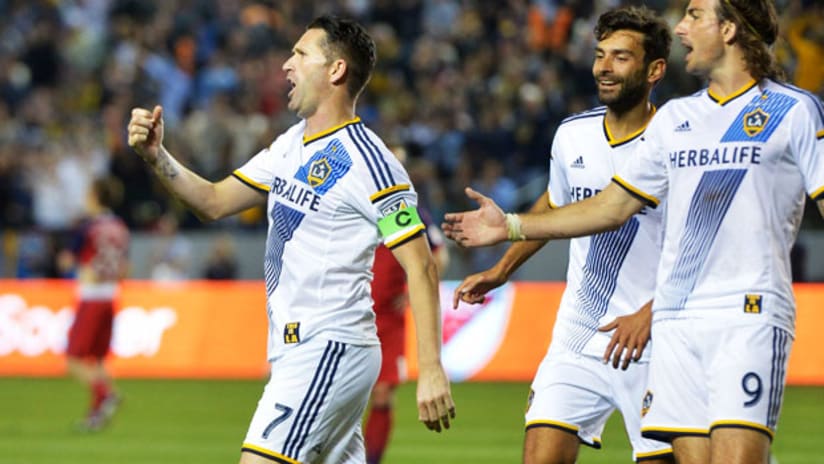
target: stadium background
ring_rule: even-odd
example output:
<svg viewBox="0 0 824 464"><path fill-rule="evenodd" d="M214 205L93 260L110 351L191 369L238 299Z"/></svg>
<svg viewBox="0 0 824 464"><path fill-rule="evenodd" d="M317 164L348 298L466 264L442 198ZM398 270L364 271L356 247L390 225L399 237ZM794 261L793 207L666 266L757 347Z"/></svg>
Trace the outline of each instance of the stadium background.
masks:
<svg viewBox="0 0 824 464"><path fill-rule="evenodd" d="M245 353L236 340L261 341L256 349L263 355L259 280L265 220L261 211L249 210L239 217L204 226L163 193L125 143L125 126L131 106L161 102L166 109L168 146L187 163L211 179L220 179L296 120L285 109L286 84L279 69L304 24L318 13L331 11L353 16L368 25L379 46L379 66L359 106L358 114L393 146L402 146L413 156L409 168L421 196L436 216L467 207L461 189L469 184L512 211L526 206L544 189L546 153L556 126L564 116L597 104L590 74L595 18L618 1L508 0L344 0L340 1L106 0L0 0L0 235L0 385L0 464L60 462L224 462L236 459L238 447L263 381L258 373L231 371ZM124 187L119 211L135 234L131 255L134 295L152 301L132 304L136 311L119 313L128 326L156 328L156 332L123 332L118 343L126 355L114 359L128 401L115 426L98 436L80 437L69 431L70 420L79 415L83 392L64 379L60 344L72 298L68 280L73 275L63 259L91 179L111 175ZM414 382L401 389L397 430L386 462L518 462L522 437L522 414L528 385L522 376L497 373L455 385L460 417L453 430L441 436L428 435L414 419ZM799 287L809 302L799 313L799 338L791 362L805 367L801 376L789 390L775 447L781 463L824 463L824 454L814 446L824 429L824 365L815 316L824 291L807 283ZM529 371L545 350L554 304L549 296L538 303L504 305L507 317L523 313L537 333L505 332L511 326L498 310L452 313L450 336L481 329L471 336L492 343L491 353L510 345L516 351L498 364ZM824 8L819 1L778 0L784 34L775 48L793 83L824 96ZM794 257L796 281L824 281L824 226L812 207L808 209ZM530 281L562 281L567 259L564 241L548 246L516 275L521 282L502 292L529 293ZM659 106L669 98L694 92L702 83L682 72L682 49L676 40L667 76L654 95ZM497 260L501 247L471 252L454 248L444 285ZM628 462L629 450L615 419L603 439L608 449L583 454L582 462ZM681 17L686 1L640 1L661 12L672 25ZM210 374L186 369L203 365L202 353L217 356L223 369ZM191 295L183 316L158 310L173 308L174 294ZM216 313L237 321L235 332L209 318ZM146 354L164 348L176 354L159 360ZM536 283L540 291L558 292L557 283ZM223 380L172 380L167 378L219 377ZM148 370L129 372L129 359ZM189 338L174 334L181 326L190 332ZM456 356L456 369L469 357Z"/></svg>

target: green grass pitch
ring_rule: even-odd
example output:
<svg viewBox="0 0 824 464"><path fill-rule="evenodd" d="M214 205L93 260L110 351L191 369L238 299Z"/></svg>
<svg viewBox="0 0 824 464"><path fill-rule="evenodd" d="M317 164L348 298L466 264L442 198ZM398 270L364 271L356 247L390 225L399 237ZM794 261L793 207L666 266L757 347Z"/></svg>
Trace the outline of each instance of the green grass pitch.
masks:
<svg viewBox="0 0 824 464"><path fill-rule="evenodd" d="M174 463L221 464L237 462L241 442L264 381L120 380L119 385L125 397L123 407L110 428L96 434L84 434L73 431L72 424L84 411L87 393L67 379L0 378L0 464L81 464L97 463L142 464ZM408 464L426 462L449 464L519 463L523 437L523 414L528 385L521 383L463 383L452 386L459 414L451 430L440 434L429 432L416 421L413 383L399 388L394 435L384 462L388 464ZM824 462L824 451L817 443L824 434L824 388L794 387L787 390L774 452L781 464L806 464ZM603 437L603 450L582 448L581 463L630 463L630 451L617 415L610 420Z"/></svg>

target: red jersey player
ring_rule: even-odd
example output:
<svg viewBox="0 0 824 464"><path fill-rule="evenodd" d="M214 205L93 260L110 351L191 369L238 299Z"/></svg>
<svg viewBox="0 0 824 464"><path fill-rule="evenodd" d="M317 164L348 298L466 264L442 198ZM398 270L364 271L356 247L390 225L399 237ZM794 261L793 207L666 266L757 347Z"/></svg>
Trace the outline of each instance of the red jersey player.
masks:
<svg viewBox="0 0 824 464"><path fill-rule="evenodd" d="M120 400L113 388L111 378L105 367L104 359L108 352L111 340L115 298L119 282L126 272L129 241L129 232L123 221L114 215L110 209L118 195L118 184L106 179L97 179L91 186L87 201L89 217L79 231L75 255L77 274L79 303L75 318L69 332L67 349L68 367L73 376L89 388L91 392L91 403L87 417L80 425L84 430L95 431L103 427L113 415Z"/></svg>
<svg viewBox="0 0 824 464"><path fill-rule="evenodd" d="M371 405L365 428L365 441L368 464L378 464L387 446L392 427L392 409L394 390L406 377L406 370L404 354L405 342L405 309L408 304L405 272L390 250L383 245L379 245L376 250L373 268L372 295L376 317L377 332L381 343L382 363L380 372L372 391L370 401ZM426 232L440 274L446 266L448 257L442 233L432 222L427 211L418 205L419 214L427 227Z"/></svg>

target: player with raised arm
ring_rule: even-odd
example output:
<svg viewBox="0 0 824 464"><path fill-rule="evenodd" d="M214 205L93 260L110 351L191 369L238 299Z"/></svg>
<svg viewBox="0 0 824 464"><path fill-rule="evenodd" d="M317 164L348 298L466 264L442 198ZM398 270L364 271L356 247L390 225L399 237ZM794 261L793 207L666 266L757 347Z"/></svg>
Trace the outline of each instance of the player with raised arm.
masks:
<svg viewBox="0 0 824 464"><path fill-rule="evenodd" d="M79 426L83 431L98 431L106 425L114 414L121 400L113 385L111 377L105 365L105 359L111 344L114 315L114 307L120 281L127 273L130 235L125 223L111 211L121 194L121 186L112 179L100 178L92 182L87 197L87 208L88 218L83 222L78 234L72 257L77 266L76 275L79 302L77 311L68 335L68 343L66 351L68 367L72 375L90 389L91 403L88 413Z"/></svg>
<svg viewBox="0 0 824 464"><path fill-rule="evenodd" d="M678 463L767 463L782 401L795 320L789 254L800 224L806 195L813 199L824 217L824 107L817 97L782 82L782 73L769 49L778 36L778 22L774 4L766 0L691 0L675 31L687 49L686 70L709 79L709 88L665 104L652 120L636 153L599 195L566 207L538 214L506 215L490 200L468 189L467 193L482 204L478 211L446 215L446 235L467 247L509 240L546 239L586 235L616 228L646 206L655 206L667 198L664 242L653 305L652 356L641 430L645 436L671 441Z"/></svg>
<svg viewBox="0 0 824 464"><path fill-rule="evenodd" d="M524 463L575 463L581 443L598 448L605 423L614 410L620 409L636 462L671 462L671 445L640 437L641 406L646 384L649 355L645 348L649 339L652 300L661 242L662 212L648 207L633 217L618 230L571 240L567 283L553 331L552 343L532 382L530 401L526 414ZM608 184L616 169L628 161L656 110L649 100L653 87L664 75L672 37L666 23L647 8L626 7L601 14L594 30L597 42L592 70L603 106L566 118L556 132L550 154L548 188L530 211L541 212L591 197ZM546 244L545 239L514 243L493 268L467 277L455 290L454 301L481 302L488 291L503 284L525 261Z"/></svg>
<svg viewBox="0 0 824 464"><path fill-rule="evenodd" d="M362 463L365 459L360 421L380 367L380 350L371 306L370 273L375 248L382 239L406 271L421 363L417 392L418 418L431 430L447 429L455 415L449 382L440 360L441 334L437 271L416 209L417 197L402 166L378 137L355 116L355 103L371 74L375 61L375 44L361 25L349 20L324 15L311 22L283 66L290 85L288 107L302 119L226 179L213 184L180 165L162 145L163 131L162 108L133 110L129 128L129 143L155 171L165 187L204 219L219 219L260 204L267 204L269 227L264 264L269 322L268 356L272 374L259 402L242 447L240 463Z"/></svg>

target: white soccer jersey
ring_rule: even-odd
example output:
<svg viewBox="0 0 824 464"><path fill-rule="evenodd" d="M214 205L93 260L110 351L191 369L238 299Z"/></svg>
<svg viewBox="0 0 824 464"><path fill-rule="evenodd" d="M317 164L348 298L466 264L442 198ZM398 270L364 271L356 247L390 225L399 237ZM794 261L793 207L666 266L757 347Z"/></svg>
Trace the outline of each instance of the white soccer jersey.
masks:
<svg viewBox="0 0 824 464"><path fill-rule="evenodd" d="M253 188L268 192L268 213L269 227L264 263L269 329L268 355L271 360L284 349L305 339L320 334L329 339L359 345L378 344L370 293L371 271L375 247L381 241L377 221L399 209L416 206L417 198L405 170L381 140L357 118L309 138L304 137L305 121L293 126L234 173L237 178ZM410 223L408 227L402 227L383 242L390 248L400 245L424 230L423 224Z"/></svg>
<svg viewBox="0 0 824 464"><path fill-rule="evenodd" d="M656 319L701 316L761 319L793 333L794 309L789 254L802 218L805 190L814 199L824 198L824 109L817 98L794 87L766 80L757 86L754 81L726 99L720 100L707 90L668 102L655 116L631 162L618 171L614 182L653 205L666 196L667 204L664 245L658 274L654 308Z"/></svg>
<svg viewBox="0 0 824 464"><path fill-rule="evenodd" d="M567 276L567 286L562 298L553 332L553 348L563 348L579 353L601 357L613 334L598 332L597 328L618 317L636 312L652 298L661 244L662 209L645 208L617 230L571 240ZM558 207L593 196L607 185L616 172L634 152L644 128L621 140L615 140L608 129L605 118L606 108L600 107L568 118L559 126L553 141L550 163L548 187L550 206ZM644 351L645 359L649 350Z"/></svg>

